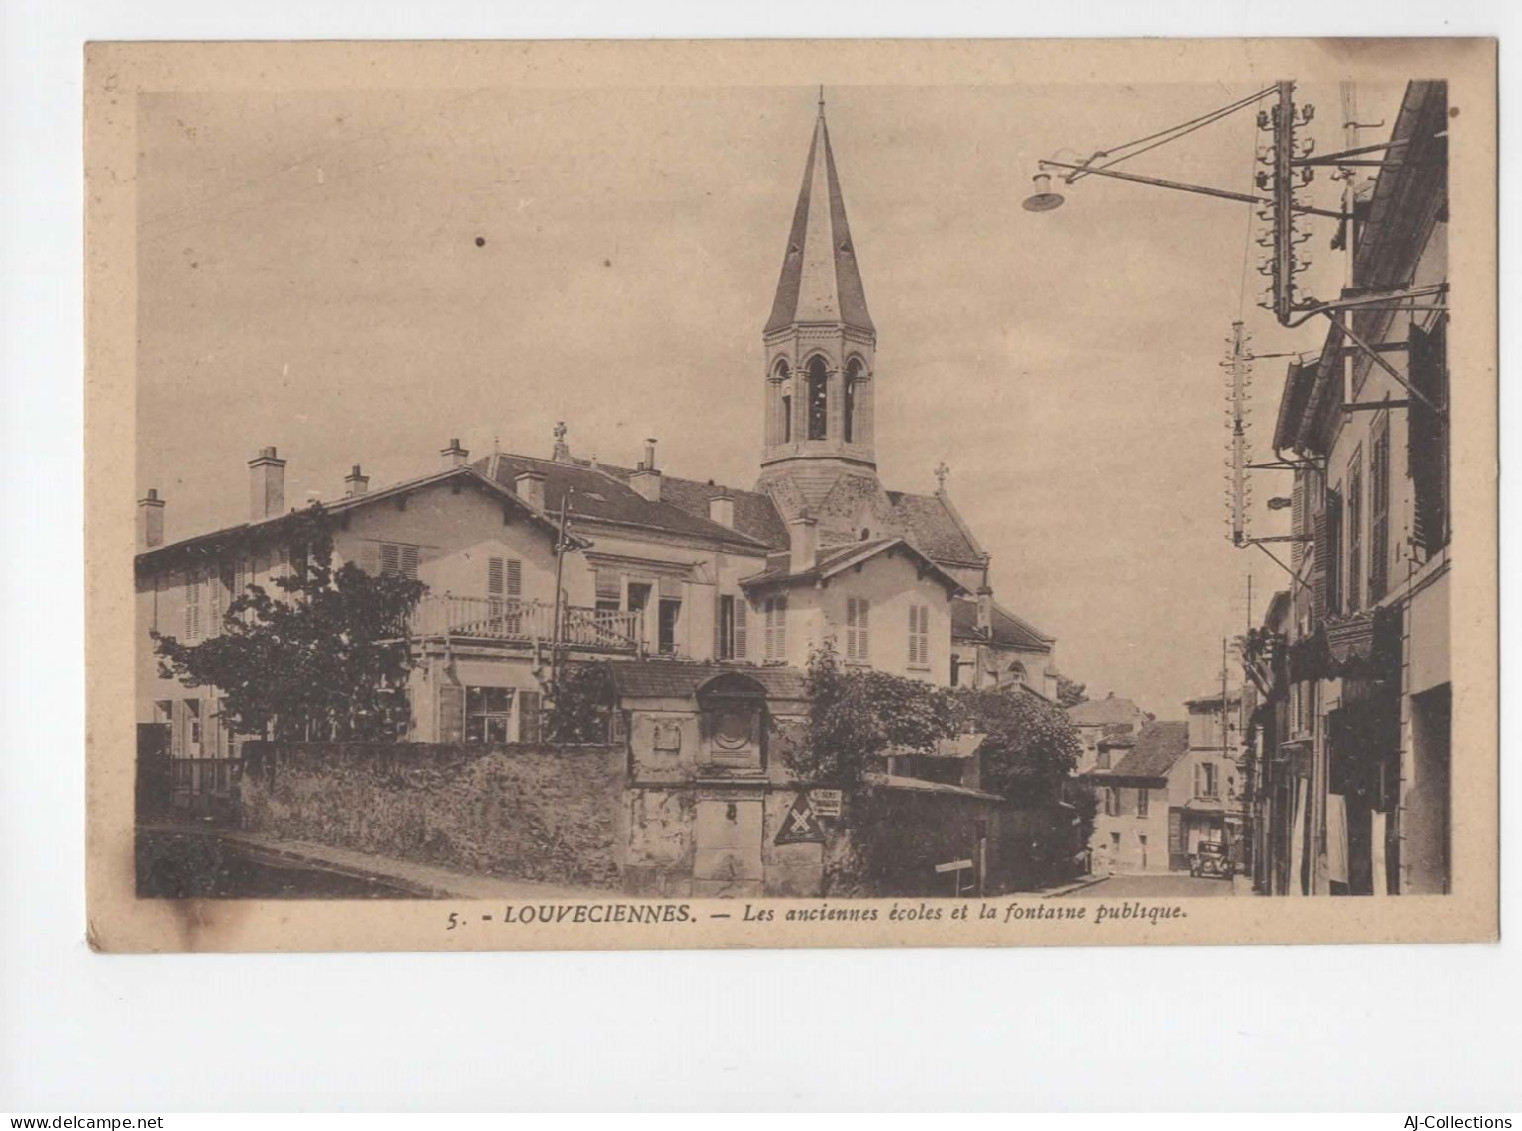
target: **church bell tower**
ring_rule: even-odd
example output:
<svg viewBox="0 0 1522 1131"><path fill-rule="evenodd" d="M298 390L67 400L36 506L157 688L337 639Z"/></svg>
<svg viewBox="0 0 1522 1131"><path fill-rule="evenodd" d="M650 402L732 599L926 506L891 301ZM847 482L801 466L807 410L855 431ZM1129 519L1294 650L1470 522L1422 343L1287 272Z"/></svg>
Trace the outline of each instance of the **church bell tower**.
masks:
<svg viewBox="0 0 1522 1131"><path fill-rule="evenodd" d="M772 309L764 329L765 418L759 487L772 496L786 515L805 506L816 511L847 480L857 480L853 494L878 492L874 444L875 328L868 312L821 99Z"/></svg>

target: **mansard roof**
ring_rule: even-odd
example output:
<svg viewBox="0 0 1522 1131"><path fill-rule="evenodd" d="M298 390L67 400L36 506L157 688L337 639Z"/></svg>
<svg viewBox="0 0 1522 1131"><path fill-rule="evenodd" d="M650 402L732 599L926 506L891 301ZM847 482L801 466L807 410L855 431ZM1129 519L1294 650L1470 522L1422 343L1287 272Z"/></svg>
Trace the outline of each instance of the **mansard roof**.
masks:
<svg viewBox="0 0 1522 1131"><path fill-rule="evenodd" d="M822 105L816 123L772 309L763 333L784 329L796 323L844 324L871 334L876 333L867 307Z"/></svg>

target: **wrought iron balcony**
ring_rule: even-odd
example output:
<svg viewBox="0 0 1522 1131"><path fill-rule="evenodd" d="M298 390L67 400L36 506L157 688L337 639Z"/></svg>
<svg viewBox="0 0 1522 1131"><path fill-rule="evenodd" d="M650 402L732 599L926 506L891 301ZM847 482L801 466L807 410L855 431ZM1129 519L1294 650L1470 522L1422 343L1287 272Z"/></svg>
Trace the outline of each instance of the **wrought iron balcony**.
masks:
<svg viewBox="0 0 1522 1131"><path fill-rule="evenodd" d="M425 595L412 615L411 630L413 637L432 638L445 637L476 641L497 641L520 644L553 643L554 606L546 602L513 598L457 596L445 593ZM576 650L627 653L638 652L644 638L642 612L567 606L562 608L560 643Z"/></svg>

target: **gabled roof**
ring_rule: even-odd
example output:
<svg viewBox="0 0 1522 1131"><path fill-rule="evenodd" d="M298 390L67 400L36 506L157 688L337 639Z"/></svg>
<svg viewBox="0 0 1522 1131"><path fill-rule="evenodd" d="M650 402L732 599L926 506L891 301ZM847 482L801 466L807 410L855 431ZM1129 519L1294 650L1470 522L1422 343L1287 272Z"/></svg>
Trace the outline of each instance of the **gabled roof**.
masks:
<svg viewBox="0 0 1522 1131"><path fill-rule="evenodd" d="M982 565L983 552L943 491L928 496L887 490L886 494L895 514L914 543L924 552L941 563L973 567Z"/></svg>
<svg viewBox="0 0 1522 1131"><path fill-rule="evenodd" d="M618 695L631 698L693 698L704 685L724 676L739 676L755 681L771 699L803 699L807 697L805 673L795 668L776 666L762 667L736 664L696 663L672 660L610 661L608 667Z"/></svg>
<svg viewBox="0 0 1522 1131"><path fill-rule="evenodd" d="M1075 726L1112 725L1133 723L1144 714L1134 702L1126 698L1110 695L1103 698L1087 700L1068 708L1069 719Z"/></svg>
<svg viewBox="0 0 1522 1131"><path fill-rule="evenodd" d="M993 645L1029 651L1049 651L1055 639L995 602L992 609L991 625ZM953 602L951 611L952 637L957 640L984 640L978 630L976 601L963 599Z"/></svg>
<svg viewBox="0 0 1522 1131"><path fill-rule="evenodd" d="M320 503L328 515L339 515L421 489L455 480L461 480L490 493L527 514L552 537L558 528L553 519L498 483L494 482L470 467L462 466L446 469L364 493ZM295 526L305 518L303 510L294 510L259 520L230 526L141 552L134 559L139 572L184 555L209 556L244 541L278 536L285 528ZM578 546L590 545L584 539L574 538Z"/></svg>
<svg viewBox="0 0 1522 1131"><path fill-rule="evenodd" d="M826 580L846 570L889 551L901 548L920 561L924 571L933 574L953 595L967 592L965 588L936 562L904 538L892 537L831 547L818 551L814 565L801 571L792 572L789 558L783 554L769 555L767 570L739 581L743 589L750 589L778 585L810 584Z"/></svg>
<svg viewBox="0 0 1522 1131"><path fill-rule="evenodd" d="M1165 778L1175 765L1188 751L1188 724L1183 722L1166 721L1148 723L1137 736L1135 748L1115 768L1115 774L1136 777Z"/></svg>
<svg viewBox="0 0 1522 1131"><path fill-rule="evenodd" d="M821 102L771 313L763 333L787 328L796 323L842 323L871 333L875 332L866 302Z"/></svg>
<svg viewBox="0 0 1522 1131"><path fill-rule="evenodd" d="M692 512L666 499L650 502L626 482L633 472L622 468L605 468L577 460L547 460L499 452L471 465L485 475L495 474L496 482L511 492L515 491L517 476L527 471L544 475L545 512L555 515L567 491L573 491L571 507L573 527L577 518L706 539L754 553L766 548L763 542ZM662 492L668 487L663 475Z"/></svg>

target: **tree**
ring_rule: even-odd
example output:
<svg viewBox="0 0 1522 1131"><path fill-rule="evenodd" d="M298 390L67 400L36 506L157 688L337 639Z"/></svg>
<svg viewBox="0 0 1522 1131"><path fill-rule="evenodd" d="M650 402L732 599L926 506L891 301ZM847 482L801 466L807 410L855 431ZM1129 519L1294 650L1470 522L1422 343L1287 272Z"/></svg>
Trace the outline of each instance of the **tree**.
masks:
<svg viewBox="0 0 1522 1131"><path fill-rule="evenodd" d="M963 730L986 735L977 752L982 760L984 788L1002 795L1017 805L1033 805L1060 801L1065 783L1077 765L1082 748L1076 730L1062 707L1047 701L1022 686L993 689L960 689L954 693L959 717Z"/></svg>
<svg viewBox="0 0 1522 1131"><path fill-rule="evenodd" d="M572 662L565 665L550 705L548 735L550 742L570 744L601 744L609 741L611 712L615 709L615 695L611 676L604 662Z"/></svg>
<svg viewBox="0 0 1522 1131"><path fill-rule="evenodd" d="M1086 693L1086 684L1075 681L1059 673L1057 677L1057 696L1059 704L1064 708L1069 708L1088 700Z"/></svg>
<svg viewBox="0 0 1522 1131"><path fill-rule="evenodd" d="M290 575L272 581L278 595L252 584L228 603L219 633L197 644L184 644L172 636L153 633L162 675L177 678L186 687L215 686L223 695L222 720L236 733L289 740L398 738L407 720L405 685L414 663L408 638L408 620L426 586L402 576L371 576L350 562L333 569L331 519L319 503L289 519Z"/></svg>
<svg viewBox="0 0 1522 1131"><path fill-rule="evenodd" d="M957 734L957 723L949 691L931 684L870 669L844 668L831 642L810 656L807 684L810 706L809 722L799 743L785 750L784 759L790 771L805 781L851 790L861 784L869 759L891 751L929 754L941 740Z"/></svg>

